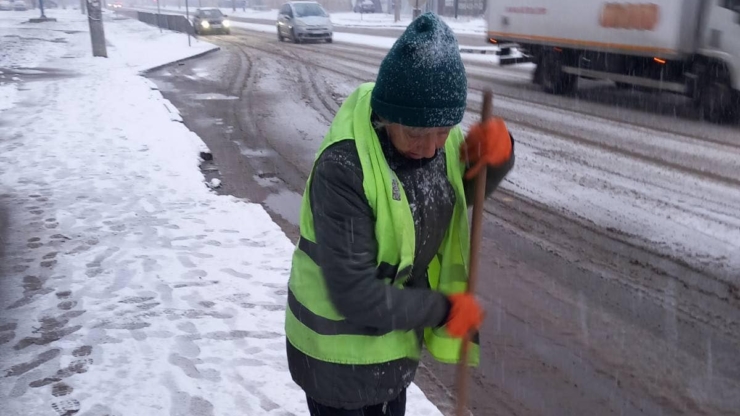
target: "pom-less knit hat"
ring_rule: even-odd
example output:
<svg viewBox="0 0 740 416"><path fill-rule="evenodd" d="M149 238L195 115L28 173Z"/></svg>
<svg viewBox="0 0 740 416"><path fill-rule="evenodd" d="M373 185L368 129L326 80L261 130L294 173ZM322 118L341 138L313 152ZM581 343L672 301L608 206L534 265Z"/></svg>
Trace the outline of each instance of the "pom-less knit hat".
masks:
<svg viewBox="0 0 740 416"><path fill-rule="evenodd" d="M371 105L376 114L388 122L413 127L444 127L453 126L461 122L466 108L467 90L467 80L457 41L451 29L433 13L429 12L420 16L411 23L402 35L395 43L381 64L375 86L372 94Z"/></svg>

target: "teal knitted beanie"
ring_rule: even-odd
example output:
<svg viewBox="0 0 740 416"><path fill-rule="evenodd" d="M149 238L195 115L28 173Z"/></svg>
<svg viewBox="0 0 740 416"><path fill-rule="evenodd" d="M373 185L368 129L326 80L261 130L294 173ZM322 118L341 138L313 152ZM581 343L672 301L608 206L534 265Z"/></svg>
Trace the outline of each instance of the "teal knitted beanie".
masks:
<svg viewBox="0 0 740 416"><path fill-rule="evenodd" d="M447 127L459 124L462 120L466 108L467 92L467 80L457 41L451 29L433 13L429 12L420 16L411 23L395 43L381 64L372 96L371 105L376 114L386 121L412 127Z"/></svg>

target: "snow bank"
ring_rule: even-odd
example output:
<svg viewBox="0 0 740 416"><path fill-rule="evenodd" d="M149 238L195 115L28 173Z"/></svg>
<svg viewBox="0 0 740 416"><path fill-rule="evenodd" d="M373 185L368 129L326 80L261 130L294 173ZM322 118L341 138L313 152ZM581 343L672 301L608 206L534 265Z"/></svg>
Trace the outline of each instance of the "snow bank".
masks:
<svg viewBox="0 0 740 416"><path fill-rule="evenodd" d="M0 141L0 207L9 213L8 248L3 266L9 271L0 282L0 366L0 395L3 399L3 416L56 414L63 415L306 415L304 395L291 381L285 360L283 323L292 244L260 206L210 192L198 167L198 140L171 111L171 105L138 72L144 69L210 49L205 42L189 49L183 34L160 34L158 30L133 21L105 21L110 59L91 58L84 16L54 11L60 22L25 31L35 38L44 31L55 31L63 50L38 50L34 53L16 48L17 56L38 56L35 63L75 75L25 83L14 99L17 104L0 113L4 139ZM441 415L414 385L409 396L409 416ZM22 31L11 22L2 21L0 28Z"/></svg>
<svg viewBox="0 0 740 416"><path fill-rule="evenodd" d="M402 15L400 20L397 23L393 14L382 13L364 14L346 12L342 13L330 13L332 22L337 26L346 27L381 28L390 28L394 27L403 29L411 23L412 19L412 15ZM485 20L481 17L462 17L456 18L443 16L442 18L456 34L484 34L486 31L486 25Z"/></svg>
<svg viewBox="0 0 740 416"><path fill-rule="evenodd" d="M390 49L397 39L383 36L368 35L338 32L333 32L333 41L338 42L373 47L383 49ZM276 29L274 25L252 23L232 22L232 26L252 31L267 33L276 33ZM492 54L470 54L464 53L463 59L479 62L492 63L498 64L498 57ZM485 49L491 51L496 51L496 47L492 46L484 48L476 48L479 49ZM473 49L461 46L461 49Z"/></svg>

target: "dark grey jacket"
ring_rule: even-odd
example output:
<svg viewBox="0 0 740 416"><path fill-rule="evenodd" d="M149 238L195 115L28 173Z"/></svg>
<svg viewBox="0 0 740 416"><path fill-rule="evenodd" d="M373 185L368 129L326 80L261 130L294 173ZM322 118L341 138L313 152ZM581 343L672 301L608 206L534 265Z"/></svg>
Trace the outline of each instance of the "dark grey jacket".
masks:
<svg viewBox="0 0 740 416"><path fill-rule="evenodd" d="M377 130L387 160L401 182L408 198L415 224L416 250L411 276L403 290L386 285L376 277L377 263L377 243L375 237L373 212L364 194L362 166L353 140L340 142L326 149L315 164L309 195L314 217L319 262L335 307L350 323L382 330L414 330L421 337L424 328L442 326L446 321L450 306L445 296L429 288L426 270L442 243L453 213L455 194L447 178L444 150L439 150L433 159L409 160L395 150L384 130ZM290 372L295 382L314 400L327 406L352 409L390 401L413 381L418 361L406 359L375 365L342 365L323 362L307 356L296 349L288 341L287 349ZM514 156L504 167L488 170L486 191L489 196L514 165ZM465 183L468 202L472 200L473 182Z"/></svg>

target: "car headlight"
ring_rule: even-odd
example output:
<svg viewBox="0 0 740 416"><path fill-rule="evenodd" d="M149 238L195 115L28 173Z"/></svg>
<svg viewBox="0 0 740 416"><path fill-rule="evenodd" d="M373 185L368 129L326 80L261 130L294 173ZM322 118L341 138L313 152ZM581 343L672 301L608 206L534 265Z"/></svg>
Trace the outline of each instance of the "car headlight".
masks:
<svg viewBox="0 0 740 416"><path fill-rule="evenodd" d="M202 21L201 24L202 27L206 29L210 27L210 25L208 21Z"/></svg>
<svg viewBox="0 0 740 416"><path fill-rule="evenodd" d="M223 22L222 23L224 27L229 28L231 23L230 22L229 20L223 20Z"/></svg>

